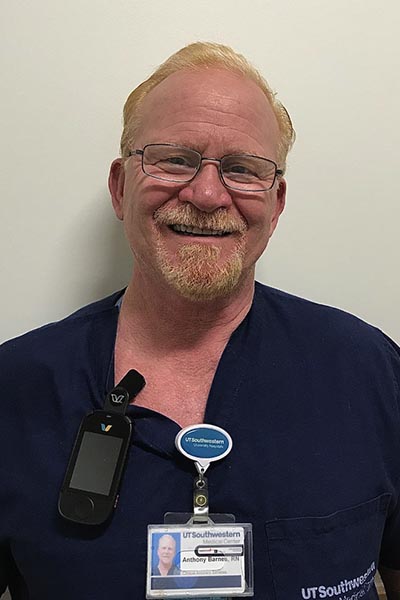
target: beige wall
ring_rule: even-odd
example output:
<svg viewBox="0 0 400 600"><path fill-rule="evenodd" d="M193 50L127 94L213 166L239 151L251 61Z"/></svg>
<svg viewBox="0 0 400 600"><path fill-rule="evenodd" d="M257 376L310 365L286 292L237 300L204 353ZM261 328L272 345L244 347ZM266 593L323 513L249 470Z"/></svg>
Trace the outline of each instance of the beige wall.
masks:
<svg viewBox="0 0 400 600"><path fill-rule="evenodd" d="M4 3L0 35L2 68L1 201L0 228L2 293L0 339L4 339L61 316L125 283L129 275L130 261L118 222L112 216L106 185L108 166L117 153L122 105L129 91L168 55L190 40L207 39L229 43L249 57L265 74L291 112L299 135L289 164L287 208L271 246L258 268L259 279L288 291L347 309L374 323L400 342L399 224L400 220L399 143L400 59L398 28L400 13L399 0L387 0L379 6L375 0L254 0L250 2L177 0L145 2L132 0L38 0Z"/></svg>

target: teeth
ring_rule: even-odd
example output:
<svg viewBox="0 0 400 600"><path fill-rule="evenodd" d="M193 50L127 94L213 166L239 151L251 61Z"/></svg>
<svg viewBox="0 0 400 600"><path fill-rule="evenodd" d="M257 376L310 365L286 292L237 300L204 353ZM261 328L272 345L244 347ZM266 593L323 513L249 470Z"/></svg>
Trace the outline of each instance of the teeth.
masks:
<svg viewBox="0 0 400 600"><path fill-rule="evenodd" d="M206 229L200 229L196 227L192 227L184 225L171 225L172 229L177 232L187 233L197 235L207 235L220 236L230 233L226 231Z"/></svg>

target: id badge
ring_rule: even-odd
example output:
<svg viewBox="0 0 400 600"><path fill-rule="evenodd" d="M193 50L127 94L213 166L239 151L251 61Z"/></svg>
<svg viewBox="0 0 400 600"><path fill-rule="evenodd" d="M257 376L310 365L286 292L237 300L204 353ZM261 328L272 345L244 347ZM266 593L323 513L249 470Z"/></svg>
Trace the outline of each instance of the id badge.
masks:
<svg viewBox="0 0 400 600"><path fill-rule="evenodd" d="M251 551L251 524L226 523L217 525L210 522L206 524L164 525L148 525L148 544L146 598L223 598L235 596L253 596L250 566L252 562Z"/></svg>
<svg viewBox="0 0 400 600"><path fill-rule="evenodd" d="M203 600L218 599L247 596L253 596L252 524L235 523L233 515L225 514L209 514L208 480L204 475L210 464L227 456L232 448L232 439L226 431L214 425L200 424L182 429L177 436L175 442L177 449L186 457L194 462L198 475L193 484L193 513L167 513L164 517L164 524L156 524L148 525L146 592L146 599L161 598L197 598Z"/></svg>

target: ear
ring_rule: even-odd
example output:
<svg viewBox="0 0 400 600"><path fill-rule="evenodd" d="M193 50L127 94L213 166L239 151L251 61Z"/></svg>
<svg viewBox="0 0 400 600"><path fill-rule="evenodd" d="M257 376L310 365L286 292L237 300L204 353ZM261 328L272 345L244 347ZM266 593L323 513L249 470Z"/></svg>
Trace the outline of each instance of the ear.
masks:
<svg viewBox="0 0 400 600"><path fill-rule="evenodd" d="M270 230L269 235L271 237L278 223L280 215L281 215L285 207L286 199L286 189L287 187L285 179L281 178L279 182L278 188L276 192L275 205L271 218Z"/></svg>
<svg viewBox="0 0 400 600"><path fill-rule="evenodd" d="M112 200L113 208L118 219L123 220L124 215L123 206L123 202L125 175L124 162L122 158L117 158L112 162L108 180L108 184Z"/></svg>

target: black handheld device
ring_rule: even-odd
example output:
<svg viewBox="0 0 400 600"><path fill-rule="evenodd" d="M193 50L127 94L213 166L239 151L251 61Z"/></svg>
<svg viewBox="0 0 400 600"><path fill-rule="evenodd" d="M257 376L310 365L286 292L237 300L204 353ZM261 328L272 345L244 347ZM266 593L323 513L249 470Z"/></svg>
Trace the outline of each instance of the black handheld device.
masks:
<svg viewBox="0 0 400 600"><path fill-rule="evenodd" d="M60 492L58 506L59 512L64 518L78 523L95 525L103 523L109 518L117 504L119 489L128 453L132 431L132 422L125 413L130 401L141 391L145 384L143 376L135 370L130 370L116 387L107 394L104 409L95 411L85 417L80 426Z"/></svg>

